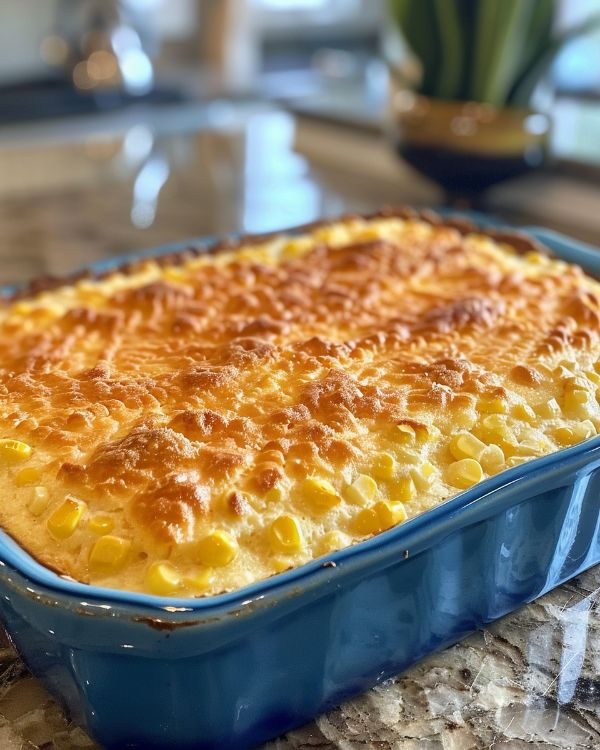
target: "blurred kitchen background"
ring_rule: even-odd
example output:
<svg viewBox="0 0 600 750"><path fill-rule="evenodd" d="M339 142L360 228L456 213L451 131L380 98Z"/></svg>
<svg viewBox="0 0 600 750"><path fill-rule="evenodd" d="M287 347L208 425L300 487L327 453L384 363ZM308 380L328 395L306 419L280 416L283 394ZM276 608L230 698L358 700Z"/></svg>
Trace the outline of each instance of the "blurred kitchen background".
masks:
<svg viewBox="0 0 600 750"><path fill-rule="evenodd" d="M192 237L238 231L258 232L300 224L322 216L392 204L440 205L448 196L424 169L415 170L398 153L396 125L390 118L390 62L407 55L386 1L375 0L2 0L0 7L0 287L44 273L62 273L99 258ZM564 45L543 81L542 92L525 126L536 138L550 121L548 154L543 163L528 162L523 174L493 185L477 203L498 218L523 224L544 224L600 245L600 26ZM555 24L558 31L575 27L600 11L600 0L557 0ZM463 115L450 121L456 135L467 135L475 120Z"/></svg>

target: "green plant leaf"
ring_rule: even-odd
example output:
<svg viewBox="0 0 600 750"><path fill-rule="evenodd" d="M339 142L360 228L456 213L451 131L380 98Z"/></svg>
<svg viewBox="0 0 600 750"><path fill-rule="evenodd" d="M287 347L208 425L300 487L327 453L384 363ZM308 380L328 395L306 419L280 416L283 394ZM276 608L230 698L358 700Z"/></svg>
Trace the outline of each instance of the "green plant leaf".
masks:
<svg viewBox="0 0 600 750"><path fill-rule="evenodd" d="M454 0L435 0L435 4L441 49L441 57L436 86L436 96L445 99L451 99L458 98L463 68L463 53L464 45L462 35L462 30L457 6Z"/></svg>
<svg viewBox="0 0 600 750"><path fill-rule="evenodd" d="M390 7L393 16L396 20L405 39L413 53L419 60L422 67L422 80L418 91L429 96L435 96L435 91L440 59L440 44L437 32L435 0L391 0Z"/></svg>
<svg viewBox="0 0 600 750"><path fill-rule="evenodd" d="M422 79L418 91L426 95L450 99L470 99L495 105L526 105L535 86L564 44L600 25L600 16L589 19L557 36L552 33L558 0L388 0L391 14L397 23L408 45L422 65Z"/></svg>
<svg viewBox="0 0 600 750"><path fill-rule="evenodd" d="M468 91L467 98L472 98L481 101L486 89L486 81L492 53L492 41L494 37L499 4L493 0L480 0L477 10L476 21L474 29L474 36L471 41L474 45L473 68L471 74L471 83Z"/></svg>
<svg viewBox="0 0 600 750"><path fill-rule="evenodd" d="M538 59L543 55L548 46L549 41L552 37L552 32L554 27L557 9L557 0L536 0L524 43L520 68L515 74L507 99L509 102L514 92L515 81L526 75L526 71L531 70L536 67Z"/></svg>
<svg viewBox="0 0 600 750"><path fill-rule="evenodd" d="M479 0L456 0L457 6L457 11L460 19L462 30L462 55L463 61L461 79L459 88L456 94L456 99L462 100L466 100L470 98L470 89L475 53L476 26L479 6Z"/></svg>
<svg viewBox="0 0 600 750"><path fill-rule="evenodd" d="M523 65L527 66L527 60L533 58L541 48L545 46L549 38L551 38L554 26L557 9L557 4L556 0L534 0L534 6L524 42L524 46Z"/></svg>
<svg viewBox="0 0 600 750"><path fill-rule="evenodd" d="M535 0L481 0L481 20L478 24L478 36L476 44L481 53L475 59L474 83L471 94L476 100L498 106L504 105L516 73L519 69L530 21L535 5Z"/></svg>

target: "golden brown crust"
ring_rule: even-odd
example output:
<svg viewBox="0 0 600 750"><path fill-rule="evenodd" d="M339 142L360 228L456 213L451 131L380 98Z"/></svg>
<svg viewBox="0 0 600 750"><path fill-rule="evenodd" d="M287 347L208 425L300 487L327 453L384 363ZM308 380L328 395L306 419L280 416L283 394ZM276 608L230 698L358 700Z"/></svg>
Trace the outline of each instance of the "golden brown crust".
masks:
<svg viewBox="0 0 600 750"><path fill-rule="evenodd" d="M596 395L600 324L600 287L577 268L550 258L537 243L522 235L477 230L465 220L444 220L433 213L400 209L318 223L293 233L248 238L120 267L93 279L47 281L11 298L0 312L0 482L5 490L0 523L46 564L77 578L135 590L196 595L235 588L381 531L495 472L592 435L600 425ZM26 448L2 443L19 440Z"/></svg>

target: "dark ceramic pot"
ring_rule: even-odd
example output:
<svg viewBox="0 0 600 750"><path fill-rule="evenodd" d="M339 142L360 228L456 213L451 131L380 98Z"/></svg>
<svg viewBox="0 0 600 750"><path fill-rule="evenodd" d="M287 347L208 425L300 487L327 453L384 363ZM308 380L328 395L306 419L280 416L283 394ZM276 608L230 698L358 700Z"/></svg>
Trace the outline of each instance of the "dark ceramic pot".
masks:
<svg viewBox="0 0 600 750"><path fill-rule="evenodd" d="M551 124L549 116L531 109L498 108L476 102L446 101L420 96L393 83L389 100L389 132L395 148L402 158L419 171L437 182L446 192L449 203L480 204L484 192L496 183L526 173L543 165L547 158Z"/></svg>

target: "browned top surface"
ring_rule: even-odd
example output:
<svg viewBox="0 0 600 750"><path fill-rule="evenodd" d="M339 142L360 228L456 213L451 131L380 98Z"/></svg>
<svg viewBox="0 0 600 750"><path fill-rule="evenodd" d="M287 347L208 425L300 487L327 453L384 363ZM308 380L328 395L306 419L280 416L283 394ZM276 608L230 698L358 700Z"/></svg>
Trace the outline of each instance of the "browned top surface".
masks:
<svg viewBox="0 0 600 750"><path fill-rule="evenodd" d="M221 253L213 259L184 258L163 267L151 262L95 282L83 281L9 306L0 316L0 437L15 437L34 447L32 463L42 471L39 483L51 491L47 514L33 520L26 510L31 487L14 488L15 469L8 465L3 476L7 506L0 510L2 523L44 562L83 580L90 580L87 559L95 537L83 522L69 539L56 540L44 526L48 515L69 494L87 503L86 518L99 513L110 515L119 535L134 542L131 563L110 584L139 589L148 562L168 559L180 566L195 565L194 544L211 530L224 527L238 542L241 550L233 563L219 569L212 591L233 587L320 554L322 537L335 529L343 534L339 547L362 536L352 531L354 508L345 502L328 513L314 513L301 501L298 486L307 477L322 477L336 486L368 471L374 456L391 450L402 470L403 457L394 453L393 429L405 423L441 436L421 453L441 473L448 462L446 440L460 427L472 428L480 400L502 399L512 406L562 396L563 380L554 371L561 357L589 369L595 362L599 323L597 287L579 269L532 254L520 255L486 237L465 235L450 225L431 226L419 220L351 218L344 222L317 228L303 238L266 240L236 253ZM292 512L302 520L306 545L283 563L270 551L264 528L281 512ZM409 505L409 516L457 492L441 475ZM393 499L393 485L380 486L383 498Z"/></svg>

